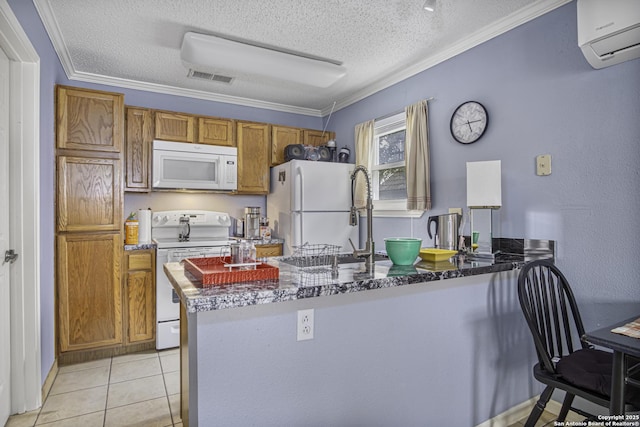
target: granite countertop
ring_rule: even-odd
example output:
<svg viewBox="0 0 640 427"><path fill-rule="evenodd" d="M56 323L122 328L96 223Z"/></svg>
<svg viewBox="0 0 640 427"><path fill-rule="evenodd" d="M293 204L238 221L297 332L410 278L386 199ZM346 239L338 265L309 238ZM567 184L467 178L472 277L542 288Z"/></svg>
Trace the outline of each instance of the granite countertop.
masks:
<svg viewBox="0 0 640 427"><path fill-rule="evenodd" d="M271 237L273 238L265 239L256 239L250 240L257 246L264 245L268 245L283 244L284 240L280 238ZM245 239L241 237L237 237L233 236L235 237L230 237L230 240L235 240L240 241Z"/></svg>
<svg viewBox="0 0 640 427"><path fill-rule="evenodd" d="M521 268L527 261L540 258L554 258L554 241L547 241L515 239L505 239L516 243L512 246L504 246L508 251L500 250L494 260L471 260L463 254L457 255L445 261L435 262L420 261L411 266L395 266L389 259L376 260L373 270L368 271L363 262L349 262L349 256L338 257L344 262L335 267L316 268L311 270L297 267L291 262L293 258L279 257L265 259L268 264L279 268L279 279L219 285L204 285L184 269L181 263L164 263L164 270L189 313L271 303L400 286L404 285L508 271Z"/></svg>
<svg viewBox="0 0 640 427"><path fill-rule="evenodd" d="M157 244L152 242L148 243L128 244L124 244L124 250L127 251L140 250L151 249L155 249L157 248Z"/></svg>

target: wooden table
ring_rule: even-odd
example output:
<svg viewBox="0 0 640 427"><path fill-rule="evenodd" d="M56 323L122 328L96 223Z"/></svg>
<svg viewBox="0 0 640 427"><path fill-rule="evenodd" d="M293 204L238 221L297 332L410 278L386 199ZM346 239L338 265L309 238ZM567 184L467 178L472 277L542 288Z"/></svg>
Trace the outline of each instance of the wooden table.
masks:
<svg viewBox="0 0 640 427"><path fill-rule="evenodd" d="M640 388L640 381L635 380L628 377L627 355L640 358L640 339L616 333L611 332L611 330L640 318L640 314L633 317L594 331L586 333L582 338L583 340L596 345L612 349L613 351L613 359L611 393L610 404L610 415L623 415L625 412L625 386L630 383Z"/></svg>

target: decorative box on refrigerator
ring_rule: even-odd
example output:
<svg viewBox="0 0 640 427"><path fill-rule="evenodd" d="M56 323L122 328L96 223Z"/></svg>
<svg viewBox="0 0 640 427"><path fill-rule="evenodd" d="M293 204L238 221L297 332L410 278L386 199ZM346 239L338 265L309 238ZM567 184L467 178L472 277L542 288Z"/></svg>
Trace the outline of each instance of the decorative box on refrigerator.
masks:
<svg viewBox="0 0 640 427"><path fill-rule="evenodd" d="M351 182L350 175L354 168L353 164L321 162L302 160L293 160L271 168L271 183L270 192L267 198L267 215L273 225L273 236L284 239L283 253L288 256L294 252L293 247L306 243L313 244L333 244L342 246L341 252L352 252L353 250L349 242L350 237L356 247L359 247L359 227L349 225L349 211L351 204Z"/></svg>

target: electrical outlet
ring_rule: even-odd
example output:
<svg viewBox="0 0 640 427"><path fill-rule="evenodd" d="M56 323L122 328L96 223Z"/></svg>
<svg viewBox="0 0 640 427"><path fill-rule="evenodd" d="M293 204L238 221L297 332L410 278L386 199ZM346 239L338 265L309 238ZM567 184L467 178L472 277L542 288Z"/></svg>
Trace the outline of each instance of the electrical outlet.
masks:
<svg viewBox="0 0 640 427"><path fill-rule="evenodd" d="M462 208L449 208L448 211L448 213L456 213L460 215L463 215Z"/></svg>
<svg viewBox="0 0 640 427"><path fill-rule="evenodd" d="M314 309L308 309L304 310L298 310L297 315L297 341L308 340L313 339L314 335Z"/></svg>

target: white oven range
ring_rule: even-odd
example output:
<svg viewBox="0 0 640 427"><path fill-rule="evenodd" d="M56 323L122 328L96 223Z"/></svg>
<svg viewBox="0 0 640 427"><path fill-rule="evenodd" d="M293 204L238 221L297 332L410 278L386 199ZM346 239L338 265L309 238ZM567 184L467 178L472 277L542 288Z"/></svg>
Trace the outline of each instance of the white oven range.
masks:
<svg viewBox="0 0 640 427"><path fill-rule="evenodd" d="M223 249L231 243L229 236L229 228L231 224L231 218L227 213L201 210L176 210L168 211L154 212L152 219L152 239L157 246L156 259L156 344L157 350L178 347L180 342L179 299L163 269L163 264L169 262L178 262L186 258L195 258L221 255Z"/></svg>

